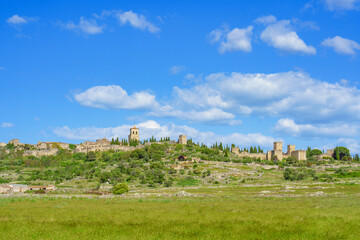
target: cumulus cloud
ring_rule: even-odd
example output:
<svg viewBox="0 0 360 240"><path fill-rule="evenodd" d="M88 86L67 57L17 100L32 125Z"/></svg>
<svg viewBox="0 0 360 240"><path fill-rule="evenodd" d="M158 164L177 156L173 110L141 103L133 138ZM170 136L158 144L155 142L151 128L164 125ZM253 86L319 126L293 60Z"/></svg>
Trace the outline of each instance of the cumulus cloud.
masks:
<svg viewBox="0 0 360 240"><path fill-rule="evenodd" d="M155 110L149 113L150 116L163 117L175 117L182 120L187 120L193 122L198 122L214 124L220 124L235 125L243 123L241 120L237 120L235 115L231 113L222 110L218 108L213 108L202 110L197 109L195 110L184 110L176 109L169 105L165 105L155 109Z"/></svg>
<svg viewBox="0 0 360 240"><path fill-rule="evenodd" d="M71 21L65 24L59 24L62 26L66 29L71 31L80 32L87 34L92 35L103 33L104 25L99 26L95 19L87 19L83 17L81 17L79 23L77 24Z"/></svg>
<svg viewBox="0 0 360 240"><path fill-rule="evenodd" d="M184 134L193 139L193 141L210 145L216 142L222 142L225 144L234 144L242 146L259 145L265 147L271 147L275 139L270 136L266 136L259 133L250 133L248 134L234 133L227 135L220 135L213 132L202 132L194 128L184 125L176 125L171 123L162 125L155 121L150 120L136 124L140 129L140 139L149 139L152 135L157 138L170 136L172 139L177 140L179 135ZM57 128L53 131L57 136L69 139L78 140L93 140L105 137L109 139L113 137L126 138L129 132L129 128L133 126L124 124L120 126L104 128L92 127L74 128L70 128L67 126Z"/></svg>
<svg viewBox="0 0 360 240"><path fill-rule="evenodd" d="M28 23L28 20L24 17L20 17L20 16L16 14L17 15L14 15L6 20L7 23L12 24L19 25Z"/></svg>
<svg viewBox="0 0 360 240"><path fill-rule="evenodd" d="M358 8L359 0L325 0L325 4L328 9L328 10L333 11L351 10L356 9Z"/></svg>
<svg viewBox="0 0 360 240"><path fill-rule="evenodd" d="M16 14L10 17L6 20L7 23L14 26L18 26L26 24L30 22L38 20L36 18L23 16L22 17Z"/></svg>
<svg viewBox="0 0 360 240"><path fill-rule="evenodd" d="M340 37L341 36L336 36L334 37L325 39L322 43L323 46L333 48L335 52L342 54L350 55L354 55L356 54L356 50L360 50L360 44L352 40Z"/></svg>
<svg viewBox="0 0 360 240"><path fill-rule="evenodd" d="M235 115L247 115L280 117L284 117L311 122L318 122L341 121L351 120L355 121L360 119L360 90L354 87L349 87L336 83L330 83L313 79L305 73L301 72L291 72L268 74L245 74L234 72L230 74L220 73L211 74L205 77L205 82L194 86L190 88L174 88L174 98L178 101L177 105L182 105L188 108L201 109L217 108Z"/></svg>
<svg viewBox="0 0 360 240"><path fill-rule="evenodd" d="M261 40L273 47L285 52L300 53L312 55L316 54L316 49L312 46L307 45L298 35L293 29L292 31L291 22L288 20L281 20L283 21L278 21L268 25L265 29L260 36Z"/></svg>
<svg viewBox="0 0 360 240"><path fill-rule="evenodd" d="M116 85L111 85L107 86L97 86L90 88L83 92L74 95L74 99L79 103L84 106L107 109L151 109L157 106L158 104L155 99L155 96L149 93L144 91L136 92L130 95L122 88Z"/></svg>
<svg viewBox="0 0 360 240"><path fill-rule="evenodd" d="M336 142L336 146L345 146L349 149L351 154L358 153L360 153L360 144L357 139L351 138L339 138ZM333 147L335 147L334 145Z"/></svg>
<svg viewBox="0 0 360 240"><path fill-rule="evenodd" d="M210 36L210 43L214 44L218 42L219 44L218 51L221 53L237 51L251 52L252 50L251 41L253 26L249 26L246 28L234 28L234 29L230 31L227 29L217 29L211 32L209 36Z"/></svg>
<svg viewBox="0 0 360 240"><path fill-rule="evenodd" d="M172 98L162 102L155 101L156 96L145 91L136 92L130 95L119 86L114 85L108 86L96 86L74 95L74 99L82 105L91 107L109 109L139 109L144 110L146 115L161 117L172 117L193 122L204 122L214 124L240 124L239 117L253 116L260 117L267 116L281 118L288 118L301 123L319 124L353 122L360 120L360 89L347 84L342 80L338 83L331 83L314 79L304 72L290 72L267 74L260 73L246 74L235 72L229 74L221 73L215 73L205 76L202 81L186 88L174 87L172 93Z"/></svg>
<svg viewBox="0 0 360 240"><path fill-rule="evenodd" d="M185 71L186 67L185 69L185 66L177 65L173 66L170 68L170 73L174 75L178 74L184 71Z"/></svg>
<svg viewBox="0 0 360 240"><path fill-rule="evenodd" d="M1 125L2 128L10 128L14 126L14 124L10 122L3 122Z"/></svg>
<svg viewBox="0 0 360 240"><path fill-rule="evenodd" d="M279 119L276 124L275 128L276 132L285 134L298 137L333 137L337 138L338 136L349 137L357 136L359 132L359 126L352 125L348 124L321 124L317 125L307 124L298 124L292 119L285 118L283 119Z"/></svg>
<svg viewBox="0 0 360 240"><path fill-rule="evenodd" d="M119 12L115 15L118 20L120 24L130 24L132 27L137 28L142 30L146 30L150 32L151 33L156 33L160 31L161 30L152 23L146 20L146 19L143 15L135 13L131 11L126 11L128 12Z"/></svg>

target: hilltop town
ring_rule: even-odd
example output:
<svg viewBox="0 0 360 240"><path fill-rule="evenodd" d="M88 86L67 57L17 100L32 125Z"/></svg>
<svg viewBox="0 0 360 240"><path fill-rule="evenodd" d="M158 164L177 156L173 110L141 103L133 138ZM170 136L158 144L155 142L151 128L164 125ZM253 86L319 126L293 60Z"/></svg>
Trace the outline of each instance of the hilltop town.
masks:
<svg viewBox="0 0 360 240"><path fill-rule="evenodd" d="M140 142L140 129L135 126L130 129L130 133L127 140L117 141L105 139L107 138L98 139L94 142L89 140L79 144L74 144L59 142L44 142L40 141L36 144L30 144L20 143L19 139L13 139L8 142L8 144L4 143L0 143L0 147L13 146L19 151L23 150L23 156L35 156L37 157L55 155L61 148L76 153L83 153L107 151L111 150L114 151L130 151L148 146L154 143L161 144L167 143L170 144L187 144L187 135L180 135L177 141L173 140L147 141ZM253 153L246 150L242 152L239 147L232 147L230 152L240 157L247 157L270 161L274 159L280 161L291 156L297 160L306 160L306 150L296 150L295 145L287 144L287 152L283 152L283 142L274 142L273 149L269 150L265 153ZM320 154L318 158L331 158L334 153L334 149L329 149L324 153ZM8 153L9 149L5 151Z"/></svg>

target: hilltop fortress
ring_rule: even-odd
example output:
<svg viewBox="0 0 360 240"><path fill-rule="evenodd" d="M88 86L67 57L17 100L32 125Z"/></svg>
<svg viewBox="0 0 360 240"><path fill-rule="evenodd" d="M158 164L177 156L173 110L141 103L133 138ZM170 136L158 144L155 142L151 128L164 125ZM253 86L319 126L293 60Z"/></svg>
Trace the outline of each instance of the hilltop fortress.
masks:
<svg viewBox="0 0 360 240"><path fill-rule="evenodd" d="M291 156L298 160L306 160L306 151L304 150L295 150L295 145L288 145L287 148L287 152L283 154L283 143L281 142L274 142L274 146L272 150L267 151L267 153L249 153L245 151L240 152L240 151L239 147L236 147L232 148L232 152L239 156L248 157L261 158L259 159L265 160L265 159L269 161L271 160L282 161L283 159ZM332 150L328 150L328 152L330 151Z"/></svg>
<svg viewBox="0 0 360 240"><path fill-rule="evenodd" d="M79 144L73 144L58 142L44 142L40 141L36 144L28 144L20 143L18 138L10 140L8 144L12 144L17 149L24 150L24 156L30 156L32 155L37 157L44 156L54 155L61 149L71 150L75 153L81 152L84 153L113 150L114 151L129 151L145 147L154 143L161 144L165 143L172 144L187 144L187 135L180 135L177 142L173 140L171 141L149 142L144 142L143 144L139 141L140 131L135 125L134 127L130 128L130 132L128 136L128 142L125 141L114 143L105 138L99 139L94 142L89 140ZM239 147L233 147L231 150L232 153L240 157L260 158L261 160L276 161L280 161L291 156L297 160L305 160L307 159L305 150L296 150L294 145L287 145L287 153L283 152L283 142L274 142L273 149L268 151L265 153L250 153L246 151L241 151ZM332 157L335 149L328 149L327 152L322 154L319 158L328 157ZM130 143L135 141L139 144L135 146L130 146ZM7 143L0 143L0 147L6 147Z"/></svg>

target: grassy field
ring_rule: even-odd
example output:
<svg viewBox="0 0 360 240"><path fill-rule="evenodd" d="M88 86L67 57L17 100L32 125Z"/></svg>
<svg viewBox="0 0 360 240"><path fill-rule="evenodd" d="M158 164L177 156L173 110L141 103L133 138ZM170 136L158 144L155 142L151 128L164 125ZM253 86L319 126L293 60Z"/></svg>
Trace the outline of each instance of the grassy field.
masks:
<svg viewBox="0 0 360 240"><path fill-rule="evenodd" d="M213 197L177 197L100 199L57 199L47 196L42 199L33 197L7 198L0 198L0 239L360 239L360 206L359 185L332 185L322 190L328 195L317 197L309 197L309 193L319 190L299 187L287 197L277 197L271 194L260 197L257 195L267 188L272 193L281 193L282 188L274 187L270 188L260 187L231 187L225 188L191 189L185 190L194 193L204 193L213 195ZM292 194L301 196L291 198Z"/></svg>

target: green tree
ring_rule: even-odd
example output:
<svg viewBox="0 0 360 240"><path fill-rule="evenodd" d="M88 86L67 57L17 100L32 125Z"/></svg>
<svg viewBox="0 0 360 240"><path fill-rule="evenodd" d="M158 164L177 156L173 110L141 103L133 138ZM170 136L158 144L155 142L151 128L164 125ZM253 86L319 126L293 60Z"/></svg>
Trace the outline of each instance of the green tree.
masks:
<svg viewBox="0 0 360 240"><path fill-rule="evenodd" d="M312 149L309 154L309 156L313 156L322 155L322 151L318 149Z"/></svg>
<svg viewBox="0 0 360 240"><path fill-rule="evenodd" d="M310 157L311 151L312 150L311 147L308 146L306 152L306 156L309 157Z"/></svg>
<svg viewBox="0 0 360 240"><path fill-rule="evenodd" d="M74 144L69 144L69 149L73 150L76 149L76 145Z"/></svg>
<svg viewBox="0 0 360 240"><path fill-rule="evenodd" d="M119 183L115 185L112 189L112 193L116 195L120 195L129 191L129 188L126 183Z"/></svg>
<svg viewBox="0 0 360 240"><path fill-rule="evenodd" d="M350 157L350 153L349 149L346 149L348 148L341 146L339 146L334 149L334 156L333 154L334 159L339 160L348 159Z"/></svg>

